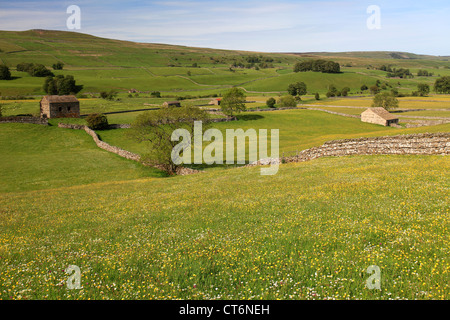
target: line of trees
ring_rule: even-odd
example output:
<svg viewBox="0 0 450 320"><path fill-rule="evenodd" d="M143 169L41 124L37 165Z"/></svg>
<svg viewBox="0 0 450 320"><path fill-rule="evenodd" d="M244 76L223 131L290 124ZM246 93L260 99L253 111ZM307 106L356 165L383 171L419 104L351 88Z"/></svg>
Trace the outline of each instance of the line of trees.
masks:
<svg viewBox="0 0 450 320"><path fill-rule="evenodd" d="M340 73L340 67L339 63L333 61L329 61L321 59L318 59L314 60L308 60L296 63L294 67L294 72L305 72L310 71L326 73Z"/></svg>
<svg viewBox="0 0 450 320"><path fill-rule="evenodd" d="M393 68L391 72L388 72L386 76L389 78L393 78L393 77L405 79L408 78L414 78L414 76L410 71L409 69L401 68L398 69L394 68Z"/></svg>
<svg viewBox="0 0 450 320"><path fill-rule="evenodd" d="M79 92L84 87L81 85L76 85L76 81L72 75L68 75L64 76L62 75L58 75L55 77L49 76L45 79L43 87L44 92L50 95L64 95L75 94Z"/></svg>
<svg viewBox="0 0 450 320"><path fill-rule="evenodd" d="M417 76L421 76L430 77L434 75L432 72L428 72L427 70L418 70L417 75Z"/></svg>
<svg viewBox="0 0 450 320"><path fill-rule="evenodd" d="M18 71L22 71L27 72L30 76L35 77L45 77L49 76L53 77L54 75L51 71L41 64L28 63L22 62L24 63L19 63L16 67L17 72Z"/></svg>

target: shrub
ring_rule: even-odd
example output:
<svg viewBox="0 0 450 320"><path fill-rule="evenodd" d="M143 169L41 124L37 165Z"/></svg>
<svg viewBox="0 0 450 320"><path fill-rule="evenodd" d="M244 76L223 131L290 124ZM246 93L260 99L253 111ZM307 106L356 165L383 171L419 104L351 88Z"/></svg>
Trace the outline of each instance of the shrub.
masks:
<svg viewBox="0 0 450 320"><path fill-rule="evenodd" d="M117 96L117 92L113 90L111 90L108 92L104 91L100 92L100 97L107 100L115 100L113 99Z"/></svg>
<svg viewBox="0 0 450 320"><path fill-rule="evenodd" d="M285 96L282 96L278 101L279 106L284 108L295 107L296 107L297 103L295 100L293 96L289 95Z"/></svg>
<svg viewBox="0 0 450 320"><path fill-rule="evenodd" d="M270 108L274 108L276 103L276 100L272 97L270 98L266 101L266 105Z"/></svg>
<svg viewBox="0 0 450 320"><path fill-rule="evenodd" d="M107 118L104 114L100 114L94 113L95 114L90 114L86 119L87 124L88 122L88 127L89 127L94 130L100 130L107 129L108 127L108 122Z"/></svg>
<svg viewBox="0 0 450 320"><path fill-rule="evenodd" d="M319 93L315 93L315 100L320 100L320 96Z"/></svg>
<svg viewBox="0 0 450 320"><path fill-rule="evenodd" d="M62 70L64 65L63 63L59 62L57 63L52 65L52 68L55 70Z"/></svg>
<svg viewBox="0 0 450 320"><path fill-rule="evenodd" d="M0 65L0 80L10 80L11 78L11 74L9 68L5 65Z"/></svg>
<svg viewBox="0 0 450 320"><path fill-rule="evenodd" d="M393 94L389 92L382 92L384 93L380 93L376 94L373 100L372 107L381 107L387 110L395 109L399 107L399 102Z"/></svg>

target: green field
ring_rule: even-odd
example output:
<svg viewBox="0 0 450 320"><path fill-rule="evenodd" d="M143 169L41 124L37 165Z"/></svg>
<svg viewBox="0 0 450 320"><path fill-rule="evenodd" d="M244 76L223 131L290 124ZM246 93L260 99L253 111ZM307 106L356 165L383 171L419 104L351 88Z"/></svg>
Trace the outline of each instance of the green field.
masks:
<svg viewBox="0 0 450 320"><path fill-rule="evenodd" d="M263 53L223 50L154 44L146 44L100 38L85 34L70 32L33 30L20 32L8 31L0 31L0 62L11 67L13 80L0 80L0 92L2 96L27 95L42 95L43 78L33 78L23 72L18 72L14 70L18 63L27 62L41 63L50 68L56 62L64 62L64 69L54 74L73 75L79 84L83 85L82 93L97 93L103 90L113 89L123 93L132 88L142 91L160 91L167 95L183 92L217 94L232 86L239 86L253 92L285 92L290 83L300 81L307 83L309 93L326 93L329 85L334 84L340 89L345 86L351 87L351 94L357 94L362 84L373 85L378 80L388 83L402 92L412 92L420 81L432 85L438 76L450 74L450 64L445 58L407 54L414 59L393 59L387 52L355 53L317 53L305 55L297 54ZM293 67L296 62L312 58L332 59L343 65L341 74L325 74L310 72L293 74ZM417 77L413 79L386 79L386 72L374 69L384 64L408 68L415 74L420 68L434 73L434 77ZM230 68L234 62L244 62L248 56L258 56L271 60L272 67L266 69L244 68Z"/></svg>
<svg viewBox="0 0 450 320"><path fill-rule="evenodd" d="M282 164L275 176L262 176L258 167L239 167L235 165L191 166L204 172L185 176L169 176L161 171L99 149L85 131L58 128L58 122L86 124L85 118L50 119L49 126L0 122L0 299L286 299L450 299L449 207L450 160L444 155L393 155L326 157L306 162ZM164 101L179 99L184 106L205 104L234 85L247 91L247 109L264 108L267 98L282 96L291 82L305 81L309 90L294 110L243 112L235 121L211 124L225 134L225 129L280 129L280 156L288 156L331 140L419 133L450 132L450 123L403 129L409 115L423 121L430 117L449 118L450 100L448 94L400 98L399 109L421 109L425 110L399 113L401 128L386 127L362 122L358 119L305 108L309 106L356 116L371 105L373 97L359 92L361 84L372 85L379 79L406 93L415 90L418 82L433 84L438 75L450 75L450 64L445 58L404 53L404 59L393 59L390 52L283 54L218 50L156 44L143 44L99 38L78 33L36 30L23 32L0 31L0 62L11 67L14 80L0 80L1 103L3 116L26 114L38 115L43 80L15 70L19 62L42 63L49 67L57 61L65 63L64 70L54 73L74 75L85 96L80 99L81 115L136 110L160 106ZM309 57L331 59L344 66L341 74L293 73L293 64ZM127 128L97 131L105 142L142 155L147 152L148 146L130 139ZM436 76L408 79L387 79L384 72L373 68L382 64L434 72ZM232 64L254 55L273 60L273 68L262 69L230 68ZM81 269L81 290L68 290L65 270L71 264ZM381 271L381 291L366 288L367 267L378 265ZM132 123L142 111L108 114L109 124ZM323 98L330 84L351 87L350 97ZM98 92L118 90L118 99L111 101L98 98ZM151 91L161 91L162 98L151 98ZM127 95L130 88L146 92ZM314 92L320 92L321 100L314 100Z"/></svg>
<svg viewBox="0 0 450 320"><path fill-rule="evenodd" d="M320 299L449 299L448 206L448 181L449 160L441 156L362 156L341 158L325 158L306 163L283 165L276 176L263 177L256 168L209 172L197 175L169 178L149 178L61 187L37 191L5 193L1 194L0 295L4 299ZM64 269L71 264L80 266L82 290L67 290ZM365 286L367 268L374 264L381 268L381 290L368 290Z"/></svg>

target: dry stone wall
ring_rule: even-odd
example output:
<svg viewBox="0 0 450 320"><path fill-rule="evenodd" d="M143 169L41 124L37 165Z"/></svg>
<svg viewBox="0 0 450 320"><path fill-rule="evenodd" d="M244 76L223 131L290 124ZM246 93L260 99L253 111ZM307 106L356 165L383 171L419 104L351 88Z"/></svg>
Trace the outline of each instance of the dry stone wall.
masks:
<svg viewBox="0 0 450 320"><path fill-rule="evenodd" d="M9 117L0 117L0 123L28 123L33 124L48 125L48 120L46 119L41 118L37 117L21 116L11 116Z"/></svg>
<svg viewBox="0 0 450 320"><path fill-rule="evenodd" d="M420 134L402 135L340 140L328 141L321 146L308 149L300 152L296 155L279 159L272 159L272 164L280 163L299 162L307 161L322 157L333 156L362 155L404 155L408 154L413 155L450 155L450 133L424 133ZM261 165L268 164L270 159L262 159L250 165Z"/></svg>
<svg viewBox="0 0 450 320"><path fill-rule="evenodd" d="M109 144L101 140L95 131L88 127L84 125L72 124L59 123L57 127L70 129L83 130L92 137L97 146L102 149L116 154L124 158L135 161L141 162L141 156L139 155ZM200 172L202 171L194 170L189 168L179 167L176 173L178 175L187 175ZM156 165L152 166L163 171L164 167ZM143 163L145 165L149 165L144 163Z"/></svg>
<svg viewBox="0 0 450 320"><path fill-rule="evenodd" d="M105 142L100 139L95 131L84 125L70 124L59 123L57 127L64 128L83 130L91 136L98 147L102 149L116 154L124 158L136 161L140 161L140 156L115 146L112 146Z"/></svg>

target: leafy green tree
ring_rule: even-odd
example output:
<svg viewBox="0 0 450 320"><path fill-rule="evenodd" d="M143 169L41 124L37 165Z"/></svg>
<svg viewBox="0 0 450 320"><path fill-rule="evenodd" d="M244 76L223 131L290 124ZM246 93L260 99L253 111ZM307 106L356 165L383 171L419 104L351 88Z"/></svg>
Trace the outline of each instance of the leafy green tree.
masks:
<svg viewBox="0 0 450 320"><path fill-rule="evenodd" d="M316 92L315 95L315 100L320 100L320 96L319 93Z"/></svg>
<svg viewBox="0 0 450 320"><path fill-rule="evenodd" d="M235 114L246 110L245 102L246 98L244 91L238 88L234 87L225 92L221 101L220 106L223 113L228 116L235 118Z"/></svg>
<svg viewBox="0 0 450 320"><path fill-rule="evenodd" d="M101 91L100 93L100 97L103 99L111 101L115 99L118 93L114 90L110 90L109 92L105 91Z"/></svg>
<svg viewBox="0 0 450 320"><path fill-rule="evenodd" d="M430 90L430 86L427 84L423 83L419 83L417 86L419 95L422 96L427 96L429 94Z"/></svg>
<svg viewBox="0 0 450 320"><path fill-rule="evenodd" d="M329 87L328 91L326 95L329 99L329 97L334 97L336 96L338 91L335 85L331 84Z"/></svg>
<svg viewBox="0 0 450 320"><path fill-rule="evenodd" d="M292 95L287 95L279 98L278 103L279 107L286 108L296 107L297 105L297 103Z"/></svg>
<svg viewBox="0 0 450 320"><path fill-rule="evenodd" d="M141 160L145 163L160 167L163 170L170 174L175 174L182 165L176 164L172 161L172 152L175 146L179 144L179 141L172 141L172 134L177 129L186 129L192 138L194 131L194 121L202 121L202 135L209 125L210 121L210 116L206 111L194 106L185 106L178 108L162 108L158 110L140 114L133 123L128 134L134 140L145 143L147 152Z"/></svg>
<svg viewBox="0 0 450 320"><path fill-rule="evenodd" d="M376 85L374 85L369 88L372 95L373 94L378 94L380 92L380 88Z"/></svg>
<svg viewBox="0 0 450 320"><path fill-rule="evenodd" d="M58 62L54 64L53 63L52 68L55 70L62 70L64 65L62 62Z"/></svg>
<svg viewBox="0 0 450 320"><path fill-rule="evenodd" d="M305 95L307 92L307 85L303 82L295 82L297 83L290 84L287 89L288 93L293 96L297 96L300 97L301 95Z"/></svg>
<svg viewBox="0 0 450 320"><path fill-rule="evenodd" d="M54 76L54 74L42 64L34 64L28 71L29 74L33 77L41 77Z"/></svg>
<svg viewBox="0 0 450 320"><path fill-rule="evenodd" d="M308 60L296 63L294 66L294 72L303 72L310 71L328 73L339 73L340 71L340 67L339 63L333 61L329 61L321 59L317 59L315 60Z"/></svg>
<svg viewBox="0 0 450 320"><path fill-rule="evenodd" d="M87 124L88 122L88 127L89 127L94 130L103 130L108 128L108 122L107 118L104 114L100 114L94 113L95 114L90 114L86 119Z"/></svg>
<svg viewBox="0 0 450 320"><path fill-rule="evenodd" d="M434 86L434 91L438 93L450 93L450 76L443 76L443 77L436 79Z"/></svg>
<svg viewBox="0 0 450 320"><path fill-rule="evenodd" d="M276 100L272 97L270 98L266 101L266 105L270 108L274 108L276 103Z"/></svg>
<svg viewBox="0 0 450 320"><path fill-rule="evenodd" d="M363 84L360 89L362 90L360 91L364 91L369 89L368 88L367 85Z"/></svg>
<svg viewBox="0 0 450 320"><path fill-rule="evenodd" d="M349 91L350 93L350 88L348 87L344 87L341 91L342 96L348 96Z"/></svg>
<svg viewBox="0 0 450 320"><path fill-rule="evenodd" d="M27 63L23 62L18 64L17 63L16 70L18 71L29 72L29 70L33 67L33 63Z"/></svg>
<svg viewBox="0 0 450 320"><path fill-rule="evenodd" d="M10 80L11 78L11 74L9 68L5 65L0 65L0 80Z"/></svg>
<svg viewBox="0 0 450 320"><path fill-rule="evenodd" d="M82 86L76 85L76 81L72 75L65 75L67 76L59 75L55 76L57 77L48 76L46 77L43 85L43 89L47 94L54 95L62 95L75 94L82 90Z"/></svg>
<svg viewBox="0 0 450 320"><path fill-rule="evenodd" d="M372 107L381 107L387 110L390 110L398 108L399 104L398 100L392 93L388 92L384 92L376 94L373 100Z"/></svg>

